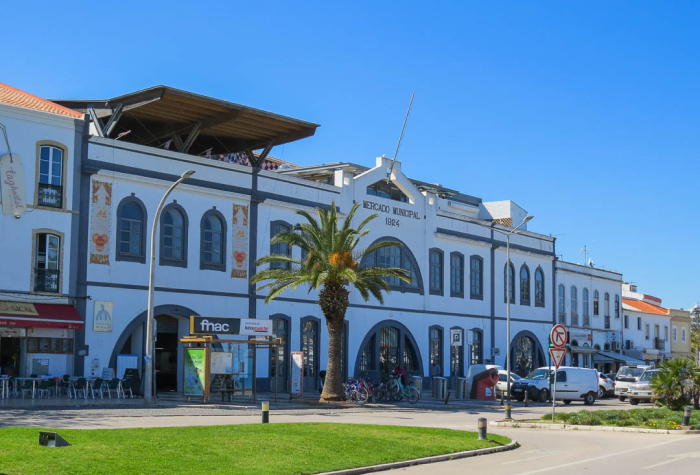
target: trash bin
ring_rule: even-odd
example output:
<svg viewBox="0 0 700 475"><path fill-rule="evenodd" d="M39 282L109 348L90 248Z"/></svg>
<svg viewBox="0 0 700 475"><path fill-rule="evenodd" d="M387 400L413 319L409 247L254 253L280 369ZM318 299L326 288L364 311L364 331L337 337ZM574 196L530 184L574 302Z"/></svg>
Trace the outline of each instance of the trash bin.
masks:
<svg viewBox="0 0 700 475"><path fill-rule="evenodd" d="M432 395L433 399L444 400L446 396L447 390L447 378L436 376L432 378Z"/></svg>
<svg viewBox="0 0 700 475"><path fill-rule="evenodd" d="M413 376L412 378L411 376L412 383L417 389L421 394L423 389L423 387L422 389L423 383L423 378L419 376Z"/></svg>
<svg viewBox="0 0 700 475"><path fill-rule="evenodd" d="M456 391L456 398L461 400L469 398L468 391L468 379L459 377L457 378Z"/></svg>

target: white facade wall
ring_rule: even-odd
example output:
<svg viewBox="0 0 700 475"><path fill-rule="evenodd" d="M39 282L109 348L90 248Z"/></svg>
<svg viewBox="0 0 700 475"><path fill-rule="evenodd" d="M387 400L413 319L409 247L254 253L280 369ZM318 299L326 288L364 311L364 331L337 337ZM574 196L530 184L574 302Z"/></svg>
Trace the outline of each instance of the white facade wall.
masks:
<svg viewBox="0 0 700 475"><path fill-rule="evenodd" d="M635 309L627 304L623 304L624 315L628 315L629 325L630 329L624 329L624 339L633 341L632 349L625 352L634 356L634 357L648 361L652 360L644 355L657 355L660 357L665 354L670 356L671 352L671 339L672 337L671 316L667 316L642 312ZM654 347L654 329L657 324L659 328L659 336L662 340L665 339L663 348L657 351ZM646 336L646 325L649 325L649 337ZM665 328L668 328L668 338L665 338Z"/></svg>
<svg viewBox="0 0 700 475"><path fill-rule="evenodd" d="M491 360L493 347L500 349L494 363L505 364L506 347L504 287L505 238L492 232L488 223L474 219L479 209L419 191L403 174L397 161L391 179L409 196L411 204L366 195L367 186L385 178L387 165L377 158L377 167L359 176L336 172L337 187L261 170L258 176L259 203L256 250L259 257L269 254L271 222L282 221L294 226L299 220L298 209L314 212L314 206L335 203L343 214L356 202L361 204L354 223L374 212L361 206L364 201L415 211L417 218L402 217L379 211L364 245L383 237L401 240L413 254L422 280L422 292L395 291L385 296L384 304L363 301L357 292L352 292L347 316L347 373L352 376L368 330L387 320L398 321L415 339L424 375L429 375L429 326L437 325L443 328L443 373L449 373L449 328L477 329L483 333L483 360ZM189 333L184 323L188 314L250 318L247 280L231 278L232 213L234 204L250 205L251 168L105 139L90 138L87 165L96 171L91 180L112 182L112 245L109 265L85 264L86 293L94 300L114 301L113 332L92 332L92 311L88 303L84 341L89 353L82 361L83 371L88 372L91 359L99 358L102 366L111 365L129 333L132 337L129 351L141 355L143 344L137 342L147 304L148 267L146 263L116 260L118 211L120 200L134 196L146 206L148 221L147 238L159 200L169 184L187 168L197 171L188 184L180 185L166 201L183 206L188 218L187 268L162 266L156 258L156 308L179 318L182 335ZM527 232L511 237L511 259L516 269L516 299L511 308L513 338L522 331L535 338L538 351L544 352L553 315L553 284L554 238ZM327 329L315 301L316 293L297 288L265 306L262 292L253 299L256 318L284 315L290 319L289 350L298 351L301 345L301 319L308 316L319 319L320 370L326 367ZM226 217L226 272L200 269L200 221L204 213L214 207ZM443 296L429 294L429 249L438 248L444 253L443 274ZM450 252L460 252L464 257L464 297L450 297ZM476 254L483 259L483 299L470 299L469 257ZM525 263L531 274L531 304L520 306L519 269ZM542 268L545 278L545 298L543 307L535 306L534 277L537 266ZM257 377L268 377L267 350L258 351ZM391 221L386 218L399 219L399 225ZM161 241L157 239L157 257Z"/></svg>
<svg viewBox="0 0 700 475"><path fill-rule="evenodd" d="M0 104L0 122L5 125L13 156L22 160L24 170L27 212L17 217L0 213L0 245L4 251L0 276L0 300L58 304L74 304L76 295L76 270L71 264L77 257L78 204L79 197L77 180L79 176L82 129L85 122L73 118ZM37 206L37 190L40 145L51 145L63 149L63 205L61 209ZM59 267L60 275L58 292L48 292L36 291L35 281L36 233L50 233L60 237ZM30 374L32 358L38 357L49 360L49 370L51 374L61 375L72 371L72 356L26 352L26 341L22 341L23 374ZM65 338L72 337L72 330L27 328L27 337L42 337ZM0 155L9 154L3 137L0 141Z"/></svg>

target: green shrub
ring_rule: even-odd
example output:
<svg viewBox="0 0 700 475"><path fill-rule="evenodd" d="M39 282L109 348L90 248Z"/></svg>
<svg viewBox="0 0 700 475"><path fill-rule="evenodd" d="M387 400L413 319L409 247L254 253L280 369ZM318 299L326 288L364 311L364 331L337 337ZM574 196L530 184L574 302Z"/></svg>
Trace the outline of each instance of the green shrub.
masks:
<svg viewBox="0 0 700 475"><path fill-rule="evenodd" d="M569 420L570 423L574 425L587 425L591 426L603 424L603 420L597 412L585 411L579 411L581 412L571 413Z"/></svg>

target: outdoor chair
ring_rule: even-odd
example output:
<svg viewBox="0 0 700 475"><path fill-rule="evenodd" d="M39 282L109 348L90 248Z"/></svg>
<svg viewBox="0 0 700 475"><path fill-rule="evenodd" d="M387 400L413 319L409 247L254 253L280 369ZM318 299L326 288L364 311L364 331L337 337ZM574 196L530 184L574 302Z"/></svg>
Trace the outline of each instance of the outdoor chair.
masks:
<svg viewBox="0 0 700 475"><path fill-rule="evenodd" d="M32 381L30 380L21 380L21 384L20 387L22 398L24 399L25 392L27 392L31 394L33 394L34 389L34 385Z"/></svg>
<svg viewBox="0 0 700 475"><path fill-rule="evenodd" d="M10 386L9 385L10 393L14 395L14 397L18 397L18 382L16 378L17 377L11 377L9 382Z"/></svg>
<svg viewBox="0 0 700 475"><path fill-rule="evenodd" d="M132 399L134 398L132 389L133 389L135 384L135 380L132 378L133 379L129 379L122 381L122 383L121 388L123 397L126 398L126 393L125 395L126 390L128 390L130 394L130 398Z"/></svg>
<svg viewBox="0 0 700 475"><path fill-rule="evenodd" d="M44 397L42 396L46 394L47 398L50 398L50 391L53 386L53 385L52 381L48 380L42 380L44 381L39 382L37 387L37 391L39 394L39 398Z"/></svg>
<svg viewBox="0 0 700 475"><path fill-rule="evenodd" d="M78 378L76 382L75 381L74 392L76 398L79 397L87 399L87 382L86 378Z"/></svg>
<svg viewBox="0 0 700 475"><path fill-rule="evenodd" d="M33 378L38 378L38 375L36 374L30 374L30 377Z"/></svg>
<svg viewBox="0 0 700 475"><path fill-rule="evenodd" d="M58 388L59 394L60 396L60 391L65 391L69 398L73 397L72 396L73 388L72 384L70 380L70 375L63 375L59 382Z"/></svg>
<svg viewBox="0 0 700 475"><path fill-rule="evenodd" d="M97 391L102 399L103 399L103 386L105 382L102 378L98 378L96 379L90 383L90 388L92 395L93 399L95 399L95 391Z"/></svg>
<svg viewBox="0 0 700 475"><path fill-rule="evenodd" d="M117 397L118 399L120 396L121 384L121 380L118 379L118 378L114 378L107 382L107 390L109 398L112 398L112 391L116 391Z"/></svg>

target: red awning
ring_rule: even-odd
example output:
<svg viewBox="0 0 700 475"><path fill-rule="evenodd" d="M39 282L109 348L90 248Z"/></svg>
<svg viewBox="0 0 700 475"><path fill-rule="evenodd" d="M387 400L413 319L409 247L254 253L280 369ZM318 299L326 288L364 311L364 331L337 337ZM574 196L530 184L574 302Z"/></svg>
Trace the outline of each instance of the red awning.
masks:
<svg viewBox="0 0 700 475"><path fill-rule="evenodd" d="M51 328L72 329L74 330L83 329L84 323L77 311L72 305L50 304L46 304L34 303L33 306L36 310L37 315L32 315L25 313L19 313L13 314L12 312L4 311L0 314L0 327L31 328Z"/></svg>

